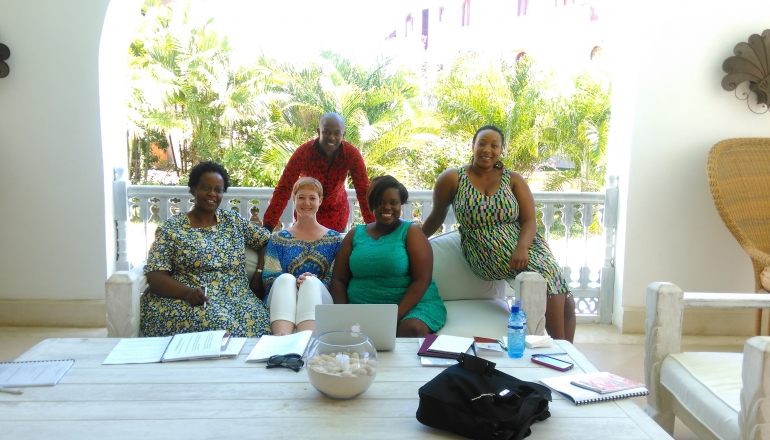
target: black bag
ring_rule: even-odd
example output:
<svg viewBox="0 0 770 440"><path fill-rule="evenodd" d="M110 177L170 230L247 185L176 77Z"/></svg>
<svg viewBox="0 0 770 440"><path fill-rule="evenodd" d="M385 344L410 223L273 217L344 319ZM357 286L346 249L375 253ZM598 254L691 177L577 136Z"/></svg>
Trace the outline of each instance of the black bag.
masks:
<svg viewBox="0 0 770 440"><path fill-rule="evenodd" d="M476 439L510 439L519 440L531 434L530 426L536 421L541 421L549 418L548 403L551 399L551 390L543 385L523 381L494 369L495 363L470 355L462 354L459 363L448 368L419 389L419 404L416 414L417 420L427 426L448 431L466 437Z"/></svg>

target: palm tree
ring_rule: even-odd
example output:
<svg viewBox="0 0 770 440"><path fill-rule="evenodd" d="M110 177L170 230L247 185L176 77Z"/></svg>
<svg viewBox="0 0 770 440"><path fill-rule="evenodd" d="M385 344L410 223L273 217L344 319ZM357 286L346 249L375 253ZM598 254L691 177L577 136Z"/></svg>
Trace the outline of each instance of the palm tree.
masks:
<svg viewBox="0 0 770 440"><path fill-rule="evenodd" d="M144 8L145 20L137 38L130 47L132 58L130 63L134 93L129 106L138 137L151 130L163 134L166 138L173 165L183 177L190 165L202 160L213 159L234 170L234 183L247 179L247 174L241 170L256 162L264 142L265 117L268 113L262 101L253 97L264 89L264 78L255 69L243 68L235 69L230 66L229 55L232 50L226 37L220 37L210 29L212 18L202 23L192 23L188 17L189 3L177 9L162 6L158 0L148 0Z"/></svg>
<svg viewBox="0 0 770 440"><path fill-rule="evenodd" d="M574 92L561 98L555 105L554 115L551 127L546 132L545 139L558 149L559 155L573 163L574 168L551 174L546 180L545 189L551 191L558 191L568 188L575 188L581 191L600 191L604 184L606 169L605 159L610 117L610 90L605 78L585 72L574 78Z"/></svg>
<svg viewBox="0 0 770 440"><path fill-rule="evenodd" d="M301 67L289 64L279 64L263 58L259 65L272 70L273 92L283 100L274 100L275 113L280 115L261 160L263 167L268 170L282 169L297 146L314 136L321 116L329 112L339 113L346 122L346 139L361 150L371 176L389 173L405 179L410 175L406 159L408 152L422 148L428 138L435 137L439 130L436 121L421 108L419 90L416 79L407 71L392 68L390 60L382 59L368 67L360 66L337 54L323 51L317 63Z"/></svg>
<svg viewBox="0 0 770 440"><path fill-rule="evenodd" d="M479 127L489 124L497 125L505 133L507 148L502 159L506 166L527 175L538 169L551 153L551 148L541 140L542 131L549 119L547 102L541 90L542 82L533 62L526 58L510 65L504 61L484 63L476 53L458 57L450 71L439 78L432 97L448 137L459 143L467 145Z"/></svg>

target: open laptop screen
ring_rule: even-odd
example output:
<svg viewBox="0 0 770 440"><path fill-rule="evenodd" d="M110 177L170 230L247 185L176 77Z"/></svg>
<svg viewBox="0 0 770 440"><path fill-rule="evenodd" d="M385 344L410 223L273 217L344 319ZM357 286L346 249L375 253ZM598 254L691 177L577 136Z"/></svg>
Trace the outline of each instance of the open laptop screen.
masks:
<svg viewBox="0 0 770 440"><path fill-rule="evenodd" d="M395 348L398 306L394 304L318 304L315 311L315 334L319 335L328 331L347 330L366 334L377 351L389 351Z"/></svg>

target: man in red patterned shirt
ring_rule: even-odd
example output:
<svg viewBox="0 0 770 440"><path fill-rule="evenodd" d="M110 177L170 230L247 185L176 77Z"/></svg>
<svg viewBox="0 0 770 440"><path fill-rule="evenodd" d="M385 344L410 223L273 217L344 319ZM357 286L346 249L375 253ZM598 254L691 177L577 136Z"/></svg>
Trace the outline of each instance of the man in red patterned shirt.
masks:
<svg viewBox="0 0 770 440"><path fill-rule="evenodd" d="M343 233L349 218L349 207L344 183L350 171L364 221L370 223L375 221L366 201L366 195L369 183L366 167L360 153L356 147L343 140L345 133L345 125L341 116L335 113L327 113L321 117L317 132L319 137L298 147L289 160L276 187L271 201L265 213L263 224L271 232L278 222L291 195L293 185L301 177L313 177L321 182L323 189L322 203L317 213L317 220L321 225Z"/></svg>

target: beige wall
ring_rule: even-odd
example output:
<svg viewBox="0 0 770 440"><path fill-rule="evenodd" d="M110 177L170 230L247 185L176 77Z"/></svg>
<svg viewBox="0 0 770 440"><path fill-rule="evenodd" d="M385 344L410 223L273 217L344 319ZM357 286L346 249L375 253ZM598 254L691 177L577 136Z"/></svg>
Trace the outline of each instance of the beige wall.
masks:
<svg viewBox="0 0 770 440"><path fill-rule="evenodd" d="M33 300L81 301L84 308L93 307L93 301L103 300L107 272L104 169L100 124L98 55L101 30L109 0L80 0L72 2L37 0L3 0L0 10L0 41L11 48L10 75L0 81L0 200L4 206L0 213L0 325L19 313L18 301Z"/></svg>
<svg viewBox="0 0 770 440"><path fill-rule="evenodd" d="M737 0L719 5L691 0L642 2L626 0L605 2L600 18L610 25L607 41L607 59L613 60L613 104L610 169L621 176L621 224L618 242L616 304L613 322L628 332L643 333L645 286L654 281L671 281L686 291L749 292L754 288L749 260L722 223L714 207L708 187L705 168L708 151L719 140L734 137L770 137L770 114L754 115L732 93L721 90L722 62L731 55L735 44L769 27L770 2ZM702 331L713 324L730 333L721 315L685 316L700 323L691 327ZM753 321L744 314L732 314L728 326L742 329Z"/></svg>

